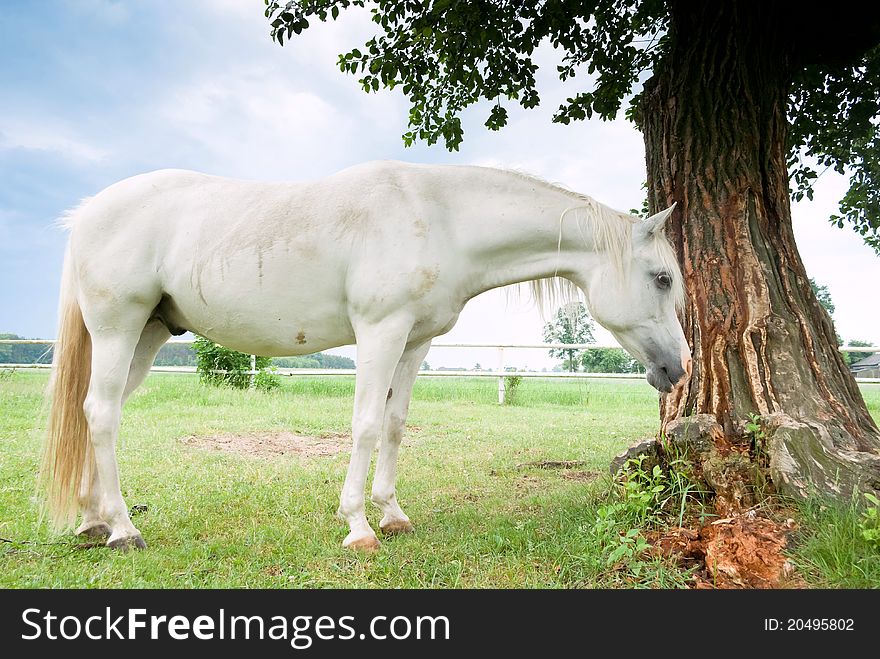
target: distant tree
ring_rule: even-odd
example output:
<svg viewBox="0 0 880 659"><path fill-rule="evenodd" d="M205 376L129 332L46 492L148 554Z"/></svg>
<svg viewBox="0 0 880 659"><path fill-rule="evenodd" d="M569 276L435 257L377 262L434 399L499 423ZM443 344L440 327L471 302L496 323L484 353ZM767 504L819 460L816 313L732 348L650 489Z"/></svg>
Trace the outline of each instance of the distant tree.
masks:
<svg viewBox="0 0 880 659"><path fill-rule="evenodd" d="M53 347L51 343L44 344L0 344L0 363L11 364L48 364L52 362ZM19 340L25 339L26 337L11 333L0 333L0 339Z"/></svg>
<svg viewBox="0 0 880 659"><path fill-rule="evenodd" d="M843 352L842 354L850 366L854 363L868 357L870 353L858 352ZM854 347L869 347L875 344L871 342L857 339L854 339L847 342L847 345Z"/></svg>
<svg viewBox="0 0 880 659"><path fill-rule="evenodd" d="M312 355L300 356L272 358L271 363L278 368L286 368L317 369L321 368L321 362Z"/></svg>
<svg viewBox="0 0 880 659"><path fill-rule="evenodd" d="M280 368L334 369L354 369L355 365L354 361L347 357L335 355L330 355L322 353L314 353L316 354L297 356L272 358L272 364Z"/></svg>
<svg viewBox="0 0 880 659"><path fill-rule="evenodd" d="M325 353L318 353L312 356L318 359L322 369L355 369L355 362L350 358L344 356L324 354Z"/></svg>
<svg viewBox="0 0 880 659"><path fill-rule="evenodd" d="M818 284L815 279L811 277L809 281L811 289L820 305L824 308L832 322L837 345L839 346L843 344L843 339L834 325L834 320L833 315L836 309L836 307L832 300L830 292L827 286Z"/></svg>
<svg viewBox="0 0 880 659"><path fill-rule="evenodd" d="M809 278L810 286L819 303L827 311L829 315L833 317L836 309L831 297L829 289L824 285L819 285L813 277Z"/></svg>
<svg viewBox="0 0 880 659"><path fill-rule="evenodd" d="M586 350L580 359L585 371L595 373L644 373L644 367L624 350L617 348L597 348Z"/></svg>
<svg viewBox="0 0 880 659"><path fill-rule="evenodd" d="M423 361L420 367L421 372L422 371L430 371L431 369L430 365L427 361Z"/></svg>
<svg viewBox="0 0 880 659"><path fill-rule="evenodd" d="M557 310L554 321L545 324L544 331L544 342L572 344L593 342L593 321L589 316L583 303L576 302L564 305ZM571 372L578 370L579 358L583 351L569 348L552 348L548 350L550 357L561 358L565 360L567 369Z"/></svg>
<svg viewBox="0 0 880 659"><path fill-rule="evenodd" d="M196 366L196 355L191 345L187 344L181 344L167 343L159 351L154 361L155 366Z"/></svg>

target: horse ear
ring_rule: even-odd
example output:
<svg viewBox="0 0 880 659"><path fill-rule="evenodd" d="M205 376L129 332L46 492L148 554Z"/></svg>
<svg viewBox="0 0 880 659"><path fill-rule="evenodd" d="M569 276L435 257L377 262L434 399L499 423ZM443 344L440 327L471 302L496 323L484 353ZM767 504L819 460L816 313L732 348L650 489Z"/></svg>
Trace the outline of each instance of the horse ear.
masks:
<svg viewBox="0 0 880 659"><path fill-rule="evenodd" d="M657 232L662 230L669 217L676 206L676 201L669 207L651 216L644 220L638 225L644 236L656 235Z"/></svg>

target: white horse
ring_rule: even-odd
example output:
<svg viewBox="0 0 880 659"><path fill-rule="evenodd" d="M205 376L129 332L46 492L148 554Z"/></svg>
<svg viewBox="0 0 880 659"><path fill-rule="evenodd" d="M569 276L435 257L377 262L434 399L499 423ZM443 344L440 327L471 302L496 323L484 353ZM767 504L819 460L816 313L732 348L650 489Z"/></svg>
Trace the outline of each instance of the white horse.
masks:
<svg viewBox="0 0 880 659"><path fill-rule="evenodd" d="M351 527L343 546L372 550L380 544L365 515L364 489L372 452L380 442L371 499L384 513L379 528L388 535L413 529L395 496L397 458L414 381L433 338L451 329L467 300L489 289L529 281L538 301L555 302L582 292L592 316L647 368L648 382L666 392L690 369L690 355L675 309L683 300L682 278L673 253L661 230L672 208L643 221L602 205L588 197L518 173L487 168L378 162L359 165L313 183L273 183L233 180L186 171L162 170L115 183L64 217L70 233L62 279L60 322L50 393L52 404L41 472L49 512L56 527L70 526L83 514L77 533L108 537L108 547L146 547L121 496L115 449L123 403L146 376L157 352L170 336L189 330L241 352L271 356L305 354L355 342L358 346L351 457L337 512Z"/></svg>

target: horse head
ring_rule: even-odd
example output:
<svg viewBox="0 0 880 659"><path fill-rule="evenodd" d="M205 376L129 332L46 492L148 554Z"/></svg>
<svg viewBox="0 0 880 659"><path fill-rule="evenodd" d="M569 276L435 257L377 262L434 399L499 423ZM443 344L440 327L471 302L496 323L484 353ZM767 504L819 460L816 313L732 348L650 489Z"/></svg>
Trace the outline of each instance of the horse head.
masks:
<svg viewBox="0 0 880 659"><path fill-rule="evenodd" d="M592 317L612 333L621 345L647 367L647 380L654 388L667 393L691 370L691 354L676 312L684 303L683 279L674 252L665 237L663 228L675 205L644 220L633 220L630 243L621 263L610 259L600 262L586 289L588 304Z"/></svg>

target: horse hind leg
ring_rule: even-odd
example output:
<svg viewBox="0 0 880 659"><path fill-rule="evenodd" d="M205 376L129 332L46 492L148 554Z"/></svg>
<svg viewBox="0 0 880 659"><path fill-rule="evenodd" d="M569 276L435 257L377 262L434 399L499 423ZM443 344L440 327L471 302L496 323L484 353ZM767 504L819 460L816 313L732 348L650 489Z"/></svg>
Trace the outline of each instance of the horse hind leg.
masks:
<svg viewBox="0 0 880 659"><path fill-rule="evenodd" d="M150 319L142 331L130 365L122 400L123 405L130 395L143 381L147 375L159 350L170 337L170 332L158 319ZM81 524L75 534L90 537L105 537L111 535L112 530L101 514L102 496L93 450L87 458L87 467L84 471L80 499L80 505L83 519Z"/></svg>
<svg viewBox="0 0 880 659"><path fill-rule="evenodd" d="M402 510L396 498L396 478L399 447L403 437L413 387L420 367L430 347L430 341L405 350L396 369L386 407L383 428L383 436L380 444L376 470L373 480L371 500L384 513L380 523L380 530L386 535L412 532L413 528L410 519Z"/></svg>
<svg viewBox="0 0 880 659"><path fill-rule="evenodd" d="M94 484L98 491L91 493L90 512L95 513L109 526L111 533L106 545L114 548L145 547L141 534L130 521L127 508L121 494L115 450L118 435L123 395L131 362L139 336L132 332L107 331L92 334L92 371L89 388L84 405L84 410L89 427L93 460Z"/></svg>

